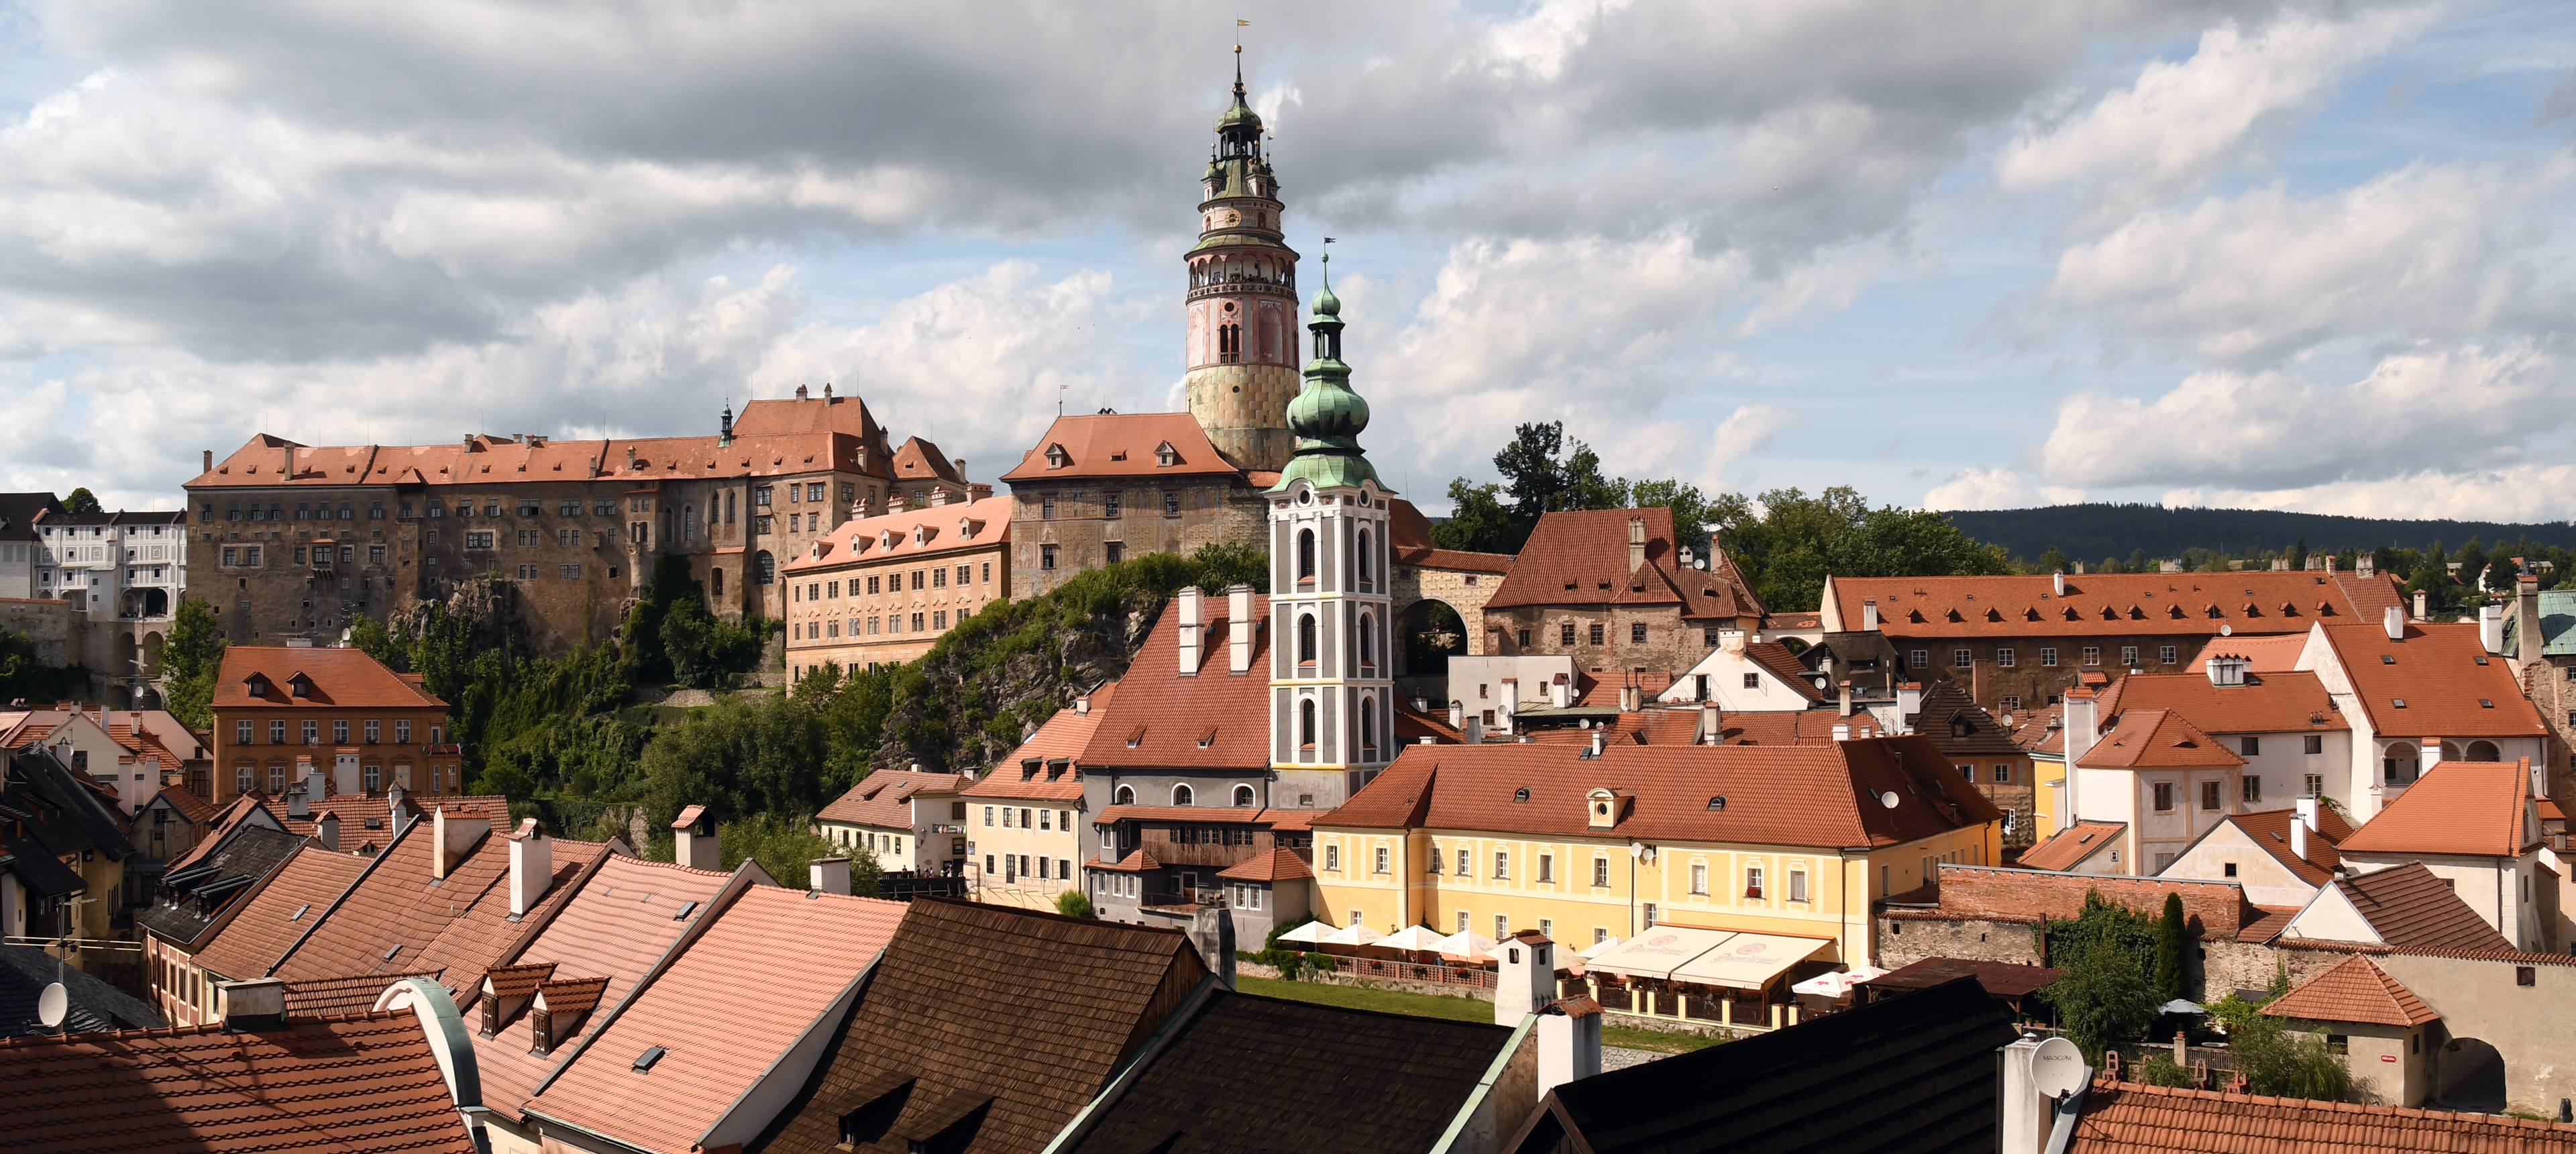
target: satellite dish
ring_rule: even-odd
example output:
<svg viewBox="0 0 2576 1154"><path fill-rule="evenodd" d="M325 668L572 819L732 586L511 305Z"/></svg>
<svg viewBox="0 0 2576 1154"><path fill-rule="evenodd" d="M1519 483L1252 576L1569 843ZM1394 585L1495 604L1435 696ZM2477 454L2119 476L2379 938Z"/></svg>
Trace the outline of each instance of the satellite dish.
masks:
<svg viewBox="0 0 2576 1154"><path fill-rule="evenodd" d="M2050 1099L2060 1098L2074 1092L2085 1084L2087 1071L2081 1052L2075 1044L2062 1037L2051 1037L2040 1043L2033 1057L2033 1074L2038 1090Z"/></svg>
<svg viewBox="0 0 2576 1154"><path fill-rule="evenodd" d="M2232 624L2223 623L2220 630L2221 636L2232 636Z"/></svg>
<svg viewBox="0 0 2576 1154"><path fill-rule="evenodd" d="M1899 803L1899 796L1893 791L1883 791L1878 798L1884 808L1895 809Z"/></svg>
<svg viewBox="0 0 2576 1154"><path fill-rule="evenodd" d="M59 982L47 984L41 993L38 1002L38 1018L46 1028L59 1028L67 1017L68 1001L66 986Z"/></svg>

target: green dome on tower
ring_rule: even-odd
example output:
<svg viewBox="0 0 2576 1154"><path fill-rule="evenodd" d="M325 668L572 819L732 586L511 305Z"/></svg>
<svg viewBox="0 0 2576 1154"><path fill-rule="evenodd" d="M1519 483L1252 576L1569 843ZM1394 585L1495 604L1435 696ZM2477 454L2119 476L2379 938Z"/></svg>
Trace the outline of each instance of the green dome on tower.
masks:
<svg viewBox="0 0 2576 1154"><path fill-rule="evenodd" d="M1355 488L1364 483L1373 483L1382 494L1391 492L1377 475L1358 443L1358 435L1367 428L1371 414L1368 402L1349 387L1350 367L1341 360L1340 336L1345 323L1339 318L1340 302L1329 286L1329 254L1322 259L1322 284L1314 296L1311 323L1313 356L1304 369L1305 386L1287 408L1287 421L1296 438L1295 449L1272 492L1280 492L1300 477L1319 488Z"/></svg>

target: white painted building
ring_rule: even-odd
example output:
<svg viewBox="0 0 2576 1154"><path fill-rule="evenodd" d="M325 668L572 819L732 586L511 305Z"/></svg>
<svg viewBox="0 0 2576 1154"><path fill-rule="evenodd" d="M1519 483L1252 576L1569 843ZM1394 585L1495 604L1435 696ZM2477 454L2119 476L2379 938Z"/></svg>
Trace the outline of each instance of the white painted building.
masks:
<svg viewBox="0 0 2576 1154"><path fill-rule="evenodd" d="M99 675L109 707L158 707L161 650L186 587L183 513L175 512L75 514L47 511L35 518L33 559L34 597L69 601L76 612L75 659Z"/></svg>

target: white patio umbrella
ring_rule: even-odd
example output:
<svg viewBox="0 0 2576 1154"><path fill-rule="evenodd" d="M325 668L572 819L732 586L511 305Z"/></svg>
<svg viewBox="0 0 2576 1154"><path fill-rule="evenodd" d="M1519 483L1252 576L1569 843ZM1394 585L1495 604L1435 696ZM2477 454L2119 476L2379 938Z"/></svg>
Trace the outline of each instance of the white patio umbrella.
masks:
<svg viewBox="0 0 2576 1154"><path fill-rule="evenodd" d="M1437 932L1415 924L1367 944L1408 951L1428 951L1438 949L1443 938Z"/></svg>
<svg viewBox="0 0 2576 1154"><path fill-rule="evenodd" d="M1335 931L1334 927L1320 920L1315 920L1287 931L1279 935L1279 941L1312 944L1319 943Z"/></svg>
<svg viewBox="0 0 2576 1154"><path fill-rule="evenodd" d="M1623 938L1613 936L1578 952L1577 956L1587 961L1595 959L1616 949L1625 942Z"/></svg>
<svg viewBox="0 0 2576 1154"><path fill-rule="evenodd" d="M1333 932L1321 939L1322 943L1352 946L1368 945L1376 942L1383 936L1361 923L1356 923Z"/></svg>
<svg viewBox="0 0 2576 1154"><path fill-rule="evenodd" d="M1468 931L1461 932L1442 938L1430 948L1447 955L1468 957L1487 956L1496 944L1493 939Z"/></svg>
<svg viewBox="0 0 2576 1154"><path fill-rule="evenodd" d="M1831 972L1794 984L1791 989L1796 993L1836 999L1848 996L1856 984L1884 975L1887 971L1863 965L1847 972Z"/></svg>

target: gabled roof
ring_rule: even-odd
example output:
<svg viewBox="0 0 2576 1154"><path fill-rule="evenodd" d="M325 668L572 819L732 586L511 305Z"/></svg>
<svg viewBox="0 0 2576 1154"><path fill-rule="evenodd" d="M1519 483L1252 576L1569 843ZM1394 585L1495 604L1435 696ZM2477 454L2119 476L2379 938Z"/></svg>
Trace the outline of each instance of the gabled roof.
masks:
<svg viewBox="0 0 2576 1154"><path fill-rule="evenodd" d="M2111 717L2124 710L2153 709L2177 713L2205 732L2216 734L2264 734L2345 730L2350 728L2315 672L2293 671L2251 675L2245 685L2213 686L2205 673L2133 674L2116 679L2099 697L2098 716Z"/></svg>
<svg viewBox="0 0 2576 1154"><path fill-rule="evenodd" d="M35 746L12 753L0 752L0 802L31 816L18 822L24 840L57 857L88 850L118 862L133 855L122 816L115 806L114 795L102 791L86 774L76 773L47 747Z"/></svg>
<svg viewBox="0 0 2576 1154"><path fill-rule="evenodd" d="M306 845L305 838L254 825L231 833L216 852L196 863L205 869L163 874L164 891L151 907L135 914L136 927L151 933L182 950L192 952L202 947L209 931L222 924L225 911L245 904Z"/></svg>
<svg viewBox="0 0 2576 1154"><path fill-rule="evenodd" d="M1719 619L1762 615L1762 606L1726 563L1705 570L1680 566L1670 508L1653 506L1643 508L1564 511L1544 513L1486 608L1582 604L1677 605L1686 619ZM1643 564L1631 568L1630 522L1644 523Z"/></svg>
<svg viewBox="0 0 2576 1154"><path fill-rule="evenodd" d="M1088 772L1157 768L1266 770L1270 764L1268 596L1256 593L1251 596L1252 642L1248 673L1230 674L1229 597L1222 594L1204 597L1201 664L1195 676L1180 675L1179 599L1168 603L1119 684L1117 697L1078 758Z"/></svg>
<svg viewBox="0 0 2576 1154"><path fill-rule="evenodd" d="M2513 944L2468 906L2445 881L2419 863L2410 864L2337 879L2328 889L2322 889L2297 920L2304 924L2322 903L2342 902L2363 920L2381 944L2397 949L2512 950ZM2318 930L2305 924L2289 927L2303 937L2313 938Z"/></svg>
<svg viewBox="0 0 2576 1154"><path fill-rule="evenodd" d="M2541 646L2537 655L2525 651L2522 647L2525 643L2520 636L2519 616L2509 604L2504 616L2505 638L2504 652L2527 661L2536 656L2564 656L2576 654L2576 589L2554 589L2539 592L2537 596Z"/></svg>
<svg viewBox="0 0 2576 1154"><path fill-rule="evenodd" d="M1004 798L1022 800L1070 801L1082 797L1082 778L1078 759L1109 712L1118 682L1108 681L1090 692L1088 713L1069 706L1061 708L1016 749L996 762L992 770L962 791L968 798Z"/></svg>
<svg viewBox="0 0 2576 1154"><path fill-rule="evenodd" d="M871 773L856 786L825 806L814 818L819 822L831 822L894 829L911 829L915 824L910 801L917 795L949 795L958 793L973 780L965 773L881 770Z"/></svg>
<svg viewBox="0 0 2576 1154"><path fill-rule="evenodd" d="M1195 417L1187 413L1106 414L1058 416L1019 463L1000 478L1018 488L1078 478L1117 476L1123 477L1245 475L1218 452ZM1173 464L1163 465L1157 451L1167 444L1173 453Z"/></svg>
<svg viewBox="0 0 2576 1154"><path fill-rule="evenodd" d="M191 790L181 786L170 786L163 789L156 796L153 803L147 803L147 807L155 803L162 804L177 812L193 824L204 825L213 820L220 811Z"/></svg>
<svg viewBox="0 0 2576 1154"><path fill-rule="evenodd" d="M1295 851L1287 848L1275 848L1217 873L1220 878L1245 881L1274 882L1310 878L1314 875L1306 860Z"/></svg>
<svg viewBox="0 0 2576 1154"><path fill-rule="evenodd" d="M2118 835L2126 828L2125 823L2079 821L2024 851L2019 860L2019 868L2060 872L2072 869L2094 855L2118 844Z"/></svg>
<svg viewBox="0 0 2576 1154"><path fill-rule="evenodd" d="M2290 826L2299 819L2295 810L2272 810L2228 816L2222 824L2232 825L2302 881L2314 887L2328 883L2342 863L2337 846L2352 835L2352 828L2340 813L2320 805L2316 826L2305 840L2307 852L2305 859L2292 855Z"/></svg>
<svg viewBox="0 0 2576 1154"><path fill-rule="evenodd" d="M1896 844L2000 820L2000 811L1951 771L1945 758L1921 737L1895 737L1791 747L1610 744L1598 759L1561 745L1408 746L1391 767L1339 808L1316 819L1316 826L1458 830L1826 847ZM1597 786L1633 793L1634 800L1615 830L1592 831L1586 793Z"/></svg>
<svg viewBox="0 0 2576 1154"><path fill-rule="evenodd" d="M1818 680L1797 653L1793 652L1783 643L1775 641L1751 641L1744 646L1744 656L1747 661L1768 672L1809 701L1822 701L1830 695L1817 684Z"/></svg>
<svg viewBox="0 0 2576 1154"><path fill-rule="evenodd" d="M115 1030L159 1028L165 1024L152 1006L74 967L65 966L39 947L0 945L0 1038L55 1033L55 1028L44 1025L38 1013L38 1001L47 986L58 981L65 986L68 1011L60 1030L76 1034Z"/></svg>
<svg viewBox="0 0 2576 1154"><path fill-rule="evenodd" d="M2541 831L2533 820L2528 760L2512 762L2441 762L2425 773L2340 845L2345 854L2450 854L2499 857L2515 857L2539 844Z"/></svg>
<svg viewBox="0 0 2576 1154"><path fill-rule="evenodd" d="M1476 1092L1488 1069L1517 1032L1513 1027L1335 1007L1219 991L1201 1004L1131 1077L1124 1078L1087 1111L1080 1134L1058 1150L1102 1154L1213 1154L1220 1151L1366 1150L1390 1152L1431 1150ZM1272 1079L1279 1070L1307 1071L1330 1081L1308 1093L1272 1093Z"/></svg>
<svg viewBox="0 0 2576 1154"><path fill-rule="evenodd" d="M2395 585L2388 577L2363 578L2298 571L2265 572L2066 575L2064 597L2057 596L2054 575L1910 577L1833 577L1828 580L1826 629L1840 631L1860 628L1865 601L1877 601L1883 631L1907 638L2034 638L2163 634L2181 638L2217 636L2224 625L2237 634L2304 633L2316 620L2377 622L2381 605L2396 603Z"/></svg>
<svg viewBox="0 0 2576 1154"><path fill-rule="evenodd" d="M1966 977L1930 989L1868 1004L1776 1031L1559 1085L1504 1149L1529 1154L1576 1148L1598 1154L1690 1154L1702 1151L1752 1154L1829 1149L1966 1154L1994 1150L1999 1105L1993 1050L2016 1040L2013 1011Z"/></svg>
<svg viewBox="0 0 2576 1154"><path fill-rule="evenodd" d="M476 1150L418 1016L406 1010L383 1014L290 1020L285 1028L235 1033L216 1026L0 1040L0 1084L10 1087L8 1121L10 1143L22 1149L75 1154L180 1149L224 1154L306 1149L413 1154L473 1154Z"/></svg>
<svg viewBox="0 0 2576 1154"><path fill-rule="evenodd" d="M2025 752L1994 716L1978 705L1956 681L1936 678L1924 691L1918 710L1908 723L1950 756L2017 756Z"/></svg>
<svg viewBox="0 0 2576 1154"><path fill-rule="evenodd" d="M746 1150L827 1153L839 1148L839 1119L874 1102L891 1116L883 1133L855 1143L856 1151L899 1153L974 1109L985 1109L971 1147L980 1154L1035 1154L1102 1088L1114 1070L1208 977L1184 933L936 899L911 902L847 1025L838 1031L815 1075L772 1127Z"/></svg>
<svg viewBox="0 0 2576 1154"><path fill-rule="evenodd" d="M522 1108L651 1150L682 1151L742 1144L770 1120L729 1118L737 1101L808 1031L838 1024L818 1024L890 940L907 907L893 901L753 885L744 887L667 969L647 983ZM631 1069L636 1057L654 1046L665 1052L646 1072Z"/></svg>
<svg viewBox="0 0 2576 1154"><path fill-rule="evenodd" d="M2361 1023L2411 1027L2441 1018L2416 996L2366 957L2354 954L2263 1007L2265 1015L2334 1023Z"/></svg>
<svg viewBox="0 0 2576 1154"><path fill-rule="evenodd" d="M896 449L891 462L893 478L897 481L938 480L964 486L966 480L949 459L944 456L937 445L917 436L908 439Z"/></svg>
<svg viewBox="0 0 2576 1154"><path fill-rule="evenodd" d="M1011 517L1011 498L1005 496L941 505L932 505L853 520L843 524L784 565L788 571L829 570L857 564L903 561L949 556L961 551L994 547L1006 540Z"/></svg>
<svg viewBox="0 0 2576 1154"><path fill-rule="evenodd" d="M2486 654L2476 623L2408 623L2402 641L2390 641L2380 623L2324 625L2320 628L2379 737L2428 735L2449 738L2547 735L2547 728L2524 694L2511 662Z"/></svg>
<svg viewBox="0 0 2576 1154"><path fill-rule="evenodd" d="M0 493L0 540L21 541L32 540L34 535L28 530L39 513L46 513L61 509L59 499L52 492L31 492L27 493Z"/></svg>
<svg viewBox="0 0 2576 1154"><path fill-rule="evenodd" d="M165 872L174 873L184 869L212 853L220 846L225 835L246 825L254 825L283 831L285 827L280 815L266 808L262 794L254 791L238 795L214 814L190 848L165 864Z"/></svg>
<svg viewBox="0 0 2576 1154"><path fill-rule="evenodd" d="M2081 767L2144 769L2178 767L2231 767L2244 765L2244 759L2177 713L2160 709L2132 709L2118 717L2116 728L2108 729L2080 758Z"/></svg>
<svg viewBox="0 0 2576 1154"><path fill-rule="evenodd" d="M232 644L225 648L212 699L213 710L257 708L368 708L408 710L443 709L447 704L391 671L362 650L354 648L297 648ZM294 698L289 683L299 675L309 678L312 686L309 698ZM248 682L255 675L263 676L268 690L263 697L253 698Z"/></svg>
<svg viewBox="0 0 2576 1154"><path fill-rule="evenodd" d="M195 954L194 962L212 974L232 981L264 978L281 955L312 928L367 867L370 860L306 844ZM410 970L410 966L395 967L397 972Z"/></svg>
<svg viewBox="0 0 2576 1154"><path fill-rule="evenodd" d="M2576 1154L2576 1126L2495 1115L2236 1094L2097 1080L2087 1093L2068 1154L2208 1154L2258 1150L2300 1154L2364 1154L2435 1151L2487 1154Z"/></svg>

